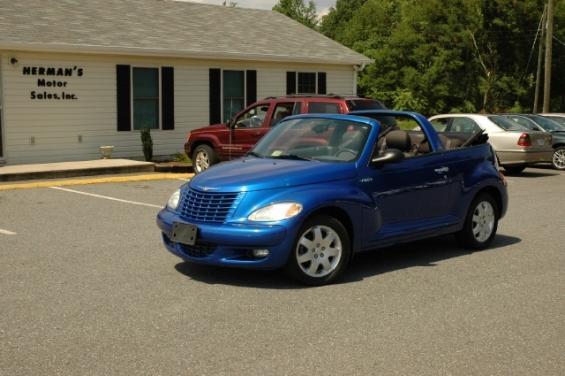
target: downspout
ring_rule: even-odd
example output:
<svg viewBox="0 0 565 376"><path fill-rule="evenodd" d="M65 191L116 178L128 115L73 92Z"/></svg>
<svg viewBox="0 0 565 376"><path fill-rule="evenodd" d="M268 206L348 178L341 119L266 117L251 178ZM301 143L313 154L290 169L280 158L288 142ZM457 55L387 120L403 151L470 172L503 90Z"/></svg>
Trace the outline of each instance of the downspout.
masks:
<svg viewBox="0 0 565 376"><path fill-rule="evenodd" d="M353 94L356 95L357 95L357 81L358 73L362 71L363 71L366 66L366 63L362 63L361 65L353 65L353 69L355 73L354 75L353 82Z"/></svg>

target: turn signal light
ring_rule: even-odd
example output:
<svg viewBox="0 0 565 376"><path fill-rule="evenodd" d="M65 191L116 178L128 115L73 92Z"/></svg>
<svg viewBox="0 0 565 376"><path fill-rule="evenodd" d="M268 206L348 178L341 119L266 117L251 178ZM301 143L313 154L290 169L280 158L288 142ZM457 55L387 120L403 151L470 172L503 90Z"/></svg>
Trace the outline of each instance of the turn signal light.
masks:
<svg viewBox="0 0 565 376"><path fill-rule="evenodd" d="M518 143L519 146L527 147L532 145L531 142L531 140L529 134L525 133L522 133L519 138Z"/></svg>

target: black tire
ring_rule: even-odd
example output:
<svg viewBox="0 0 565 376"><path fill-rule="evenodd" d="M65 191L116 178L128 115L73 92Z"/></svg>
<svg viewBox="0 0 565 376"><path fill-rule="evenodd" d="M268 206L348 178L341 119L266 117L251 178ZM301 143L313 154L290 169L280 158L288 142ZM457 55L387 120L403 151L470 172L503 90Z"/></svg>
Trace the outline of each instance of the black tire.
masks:
<svg viewBox="0 0 565 376"><path fill-rule="evenodd" d="M560 146L555 149L554 152L552 160L552 165L554 169L561 170L565 170L565 146Z"/></svg>
<svg viewBox="0 0 565 376"><path fill-rule="evenodd" d="M504 166L503 166L506 171L507 172L511 174L517 174L522 172L526 167L525 165L509 165L511 166L506 165Z"/></svg>
<svg viewBox="0 0 565 376"><path fill-rule="evenodd" d="M495 236L497 231L499 216L499 208L493 196L487 193L482 193L475 198L471 204L465 219L465 223L463 229L455 235L460 246L466 249L475 250L479 250L487 248L490 244ZM485 210L487 211L492 210L492 225L489 225L489 218L480 214ZM484 227L486 232L477 234L475 233ZM490 229L487 235L486 229ZM488 208L490 204L490 210Z"/></svg>
<svg viewBox="0 0 565 376"><path fill-rule="evenodd" d="M201 144L196 147L193 152L192 157L193 169L195 174L199 174L218 162L219 160L216 153L213 148L205 144Z"/></svg>
<svg viewBox="0 0 565 376"><path fill-rule="evenodd" d="M341 222L334 218L326 215L318 215L308 219L302 226L297 235L285 269L286 273L292 278L308 285L317 286L327 284L337 279L343 272L346 268L351 256L351 247L349 234ZM302 241L312 241L312 248L307 248ZM304 258L299 260L300 255L311 259L305 262ZM339 256L333 254L338 248L340 249ZM316 234L317 228L320 232L320 236L318 240ZM335 235L339 239L330 241ZM328 239L323 239L324 235ZM309 273L306 269L311 270Z"/></svg>

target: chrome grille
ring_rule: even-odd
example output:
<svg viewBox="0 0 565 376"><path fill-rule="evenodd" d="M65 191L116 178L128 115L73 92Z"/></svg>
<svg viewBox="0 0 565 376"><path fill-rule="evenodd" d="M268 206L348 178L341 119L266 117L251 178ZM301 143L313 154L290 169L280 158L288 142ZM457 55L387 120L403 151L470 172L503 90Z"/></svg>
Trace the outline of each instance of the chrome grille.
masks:
<svg viewBox="0 0 565 376"><path fill-rule="evenodd" d="M203 192L191 188L183 194L182 199L181 216L185 218L189 221L208 222L220 223L225 221L228 217L235 209L239 201L240 193L230 193L208 192Z"/></svg>

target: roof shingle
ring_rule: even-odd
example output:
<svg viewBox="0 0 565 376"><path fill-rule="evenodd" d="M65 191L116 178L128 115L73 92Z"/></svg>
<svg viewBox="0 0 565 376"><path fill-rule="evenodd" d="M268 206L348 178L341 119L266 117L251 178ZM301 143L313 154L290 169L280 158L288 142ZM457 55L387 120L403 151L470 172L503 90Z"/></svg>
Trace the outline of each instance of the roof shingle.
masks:
<svg viewBox="0 0 565 376"><path fill-rule="evenodd" d="M283 15L274 11L227 7L179 1L159 0L0 0L0 49L17 49L95 53L114 53L245 60L301 62L335 64L361 64L371 62L368 58L322 35Z"/></svg>

